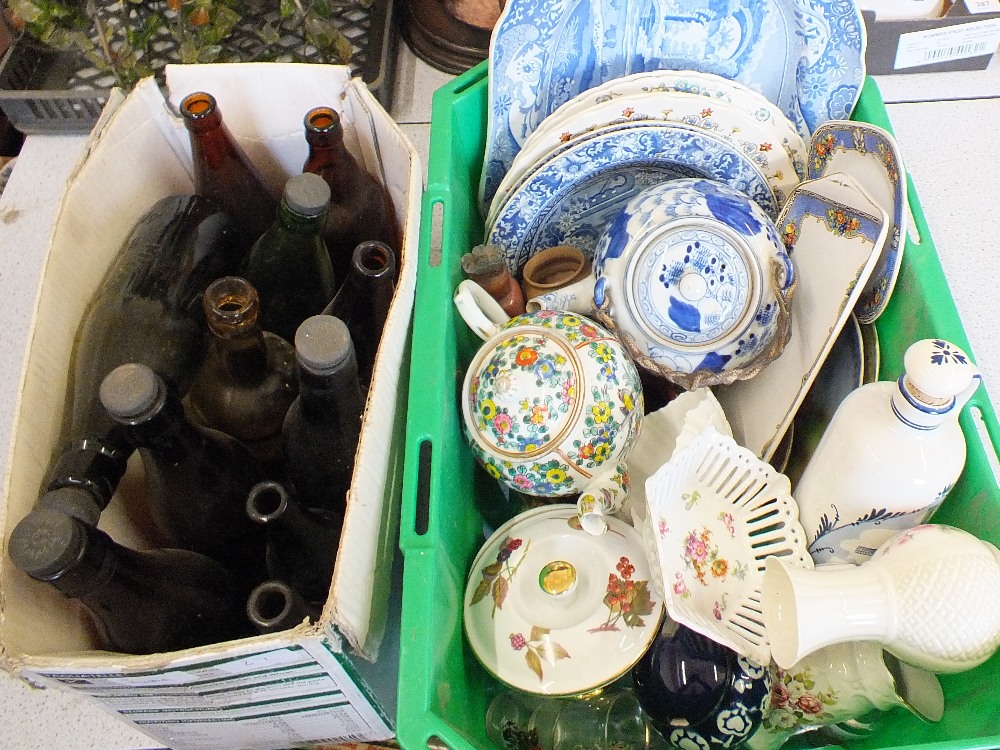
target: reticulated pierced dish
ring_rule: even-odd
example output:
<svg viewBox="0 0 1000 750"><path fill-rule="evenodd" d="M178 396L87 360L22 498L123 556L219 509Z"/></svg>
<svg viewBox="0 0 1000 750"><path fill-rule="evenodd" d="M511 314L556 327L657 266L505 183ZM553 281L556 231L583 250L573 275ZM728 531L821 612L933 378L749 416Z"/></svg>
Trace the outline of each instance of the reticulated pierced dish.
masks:
<svg viewBox="0 0 1000 750"><path fill-rule="evenodd" d="M680 450L646 481L646 499L657 548L668 613L675 620L764 665L770 662L770 649L761 612L761 588L765 559L774 554L802 567L813 567L787 477L709 425L698 438Z"/></svg>

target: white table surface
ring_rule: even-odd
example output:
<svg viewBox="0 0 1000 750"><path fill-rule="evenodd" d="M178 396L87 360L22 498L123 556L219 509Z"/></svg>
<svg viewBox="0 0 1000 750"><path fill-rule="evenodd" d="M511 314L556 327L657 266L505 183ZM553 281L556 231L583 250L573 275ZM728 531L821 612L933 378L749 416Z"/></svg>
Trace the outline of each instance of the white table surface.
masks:
<svg viewBox="0 0 1000 750"><path fill-rule="evenodd" d="M986 71L878 77L905 164L913 179L958 308L993 403L1000 404L1000 315L994 306L1000 279L997 245L1000 188L992 171L1000 159L1000 66L996 58ZM57 209L53 196L58 195L83 147L83 136L32 136L27 139L7 187L0 199L0 447L0 476L6 469L16 392L29 330L31 308L40 276L44 252ZM16 677L0 671L0 748L16 750L137 750L160 747L157 743L90 701L67 692L34 689ZM426 169L432 91L451 78L417 61L404 47L397 64L393 115L418 149Z"/></svg>

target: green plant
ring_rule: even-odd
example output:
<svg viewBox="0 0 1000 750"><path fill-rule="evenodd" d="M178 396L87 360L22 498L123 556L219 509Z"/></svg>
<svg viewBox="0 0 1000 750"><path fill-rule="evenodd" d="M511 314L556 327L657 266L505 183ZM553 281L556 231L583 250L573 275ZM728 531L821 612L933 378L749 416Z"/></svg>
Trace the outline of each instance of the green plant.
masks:
<svg viewBox="0 0 1000 750"><path fill-rule="evenodd" d="M311 61L348 64L354 47L338 26L338 15L344 6L337 0L146 0L6 0L6 15L13 26L54 49L78 51L96 69L114 77L115 84L127 90L143 77L160 73L166 63L200 63L270 61L290 58L301 62L304 55L283 51L278 42L292 34L301 38L301 50L309 49ZM371 0L362 0L361 7L370 7Z"/></svg>

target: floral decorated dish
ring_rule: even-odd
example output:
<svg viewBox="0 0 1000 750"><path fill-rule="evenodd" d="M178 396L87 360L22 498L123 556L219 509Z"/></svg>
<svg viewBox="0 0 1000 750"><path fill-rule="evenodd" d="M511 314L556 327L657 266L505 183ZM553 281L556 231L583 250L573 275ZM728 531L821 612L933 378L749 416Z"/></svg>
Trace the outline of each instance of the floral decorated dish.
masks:
<svg viewBox="0 0 1000 750"><path fill-rule="evenodd" d="M627 672L639 659L658 633L664 605L650 590L650 569L639 532L617 517L607 517L608 531L595 537L582 530L574 504L546 505L518 515L499 528L482 547L471 567L464 598L464 629L472 650L487 670L509 686L530 693L558 696L576 695L600 688Z"/></svg>
<svg viewBox="0 0 1000 750"><path fill-rule="evenodd" d="M878 263L864 287L856 306L856 313L861 323L872 323L882 313L893 291L901 264L908 224L907 190L905 173L897 144L891 134L876 125L851 121L830 121L818 127L809 144L808 179L814 179L838 172L847 174L854 178L887 214L890 225L880 250Z"/></svg>
<svg viewBox="0 0 1000 750"><path fill-rule="evenodd" d="M790 493L788 478L709 425L697 439L678 451L645 483L649 518L655 536L668 613L673 619L762 665L770 662L770 648L761 613L761 588L766 557L774 555L806 568L814 565L805 547L805 534L798 519L798 509Z"/></svg>

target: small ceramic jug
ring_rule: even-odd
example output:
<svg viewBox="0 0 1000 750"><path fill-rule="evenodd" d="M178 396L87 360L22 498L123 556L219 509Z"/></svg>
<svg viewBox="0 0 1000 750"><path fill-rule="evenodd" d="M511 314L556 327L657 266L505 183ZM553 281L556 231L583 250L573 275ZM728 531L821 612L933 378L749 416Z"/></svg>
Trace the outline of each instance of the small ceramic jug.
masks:
<svg viewBox="0 0 1000 750"><path fill-rule="evenodd" d="M697 372L708 377L690 385L710 385L748 377L758 371L751 366L768 362L780 353L788 336L788 303L794 279L793 267L771 219L752 199L722 184L703 179L680 179L654 185L635 196L610 223L596 247L593 274L577 284L528 300L527 310L558 309L588 313L594 308L605 311L633 348L638 363L670 378ZM730 380L720 376L729 372Z"/></svg>
<svg viewBox="0 0 1000 750"><path fill-rule="evenodd" d="M638 436L643 407L642 389L637 370L622 346L607 330L578 314L545 310L510 318L482 288L470 280L461 281L454 296L455 305L471 329L485 341L466 371L461 397L464 432L476 458L493 477L526 494L554 499L577 494L582 526L593 535L606 531L604 515L621 509L629 486L624 460Z"/></svg>
<svg viewBox="0 0 1000 750"><path fill-rule="evenodd" d="M1000 552L995 546L955 527L933 524L915 527L889 539L864 565L834 564L808 569L789 564L774 556L768 557L763 580L761 604L774 662L786 669L823 646L855 640L874 640L902 661L931 672L950 673L968 670L987 660L1000 645Z"/></svg>
<svg viewBox="0 0 1000 750"><path fill-rule="evenodd" d="M747 750L776 750L795 734L869 715L874 711L886 711L900 707L907 708L925 721L940 721L944 708L943 692L936 675L900 662L873 641L853 641L822 648L786 670L774 666L769 705L765 708L762 726L746 742Z"/></svg>
<svg viewBox="0 0 1000 750"><path fill-rule="evenodd" d="M552 292L571 285L589 277L591 272L591 263L579 248L564 245L541 249L528 259L521 271L521 286L526 300Z"/></svg>

